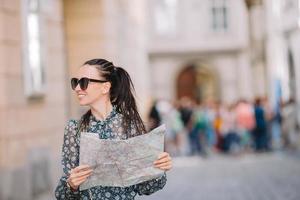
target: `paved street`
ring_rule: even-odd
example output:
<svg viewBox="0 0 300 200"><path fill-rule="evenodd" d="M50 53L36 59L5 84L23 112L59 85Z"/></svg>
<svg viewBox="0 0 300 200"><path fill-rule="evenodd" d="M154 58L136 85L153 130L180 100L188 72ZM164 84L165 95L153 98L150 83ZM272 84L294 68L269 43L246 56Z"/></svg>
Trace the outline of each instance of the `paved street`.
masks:
<svg viewBox="0 0 300 200"><path fill-rule="evenodd" d="M138 198L140 200L184 200L182 199L191 200L300 200L300 158L295 156L288 156L282 153L269 153L267 154L249 154L242 157L238 157L215 155L206 159L196 157L188 158L178 158L174 159L174 167L172 171L168 173L168 181L163 191L160 191L152 195Z"/></svg>

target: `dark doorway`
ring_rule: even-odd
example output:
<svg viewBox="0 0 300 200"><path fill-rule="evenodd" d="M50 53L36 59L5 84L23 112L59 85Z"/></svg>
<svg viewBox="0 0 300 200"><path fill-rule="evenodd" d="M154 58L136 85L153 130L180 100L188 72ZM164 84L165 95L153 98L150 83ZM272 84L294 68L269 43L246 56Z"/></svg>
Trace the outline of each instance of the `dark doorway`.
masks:
<svg viewBox="0 0 300 200"><path fill-rule="evenodd" d="M197 98L196 90L197 86L196 77L196 70L195 66L191 65L189 65L180 73L177 79L177 98L179 99L183 97L188 97L194 100L198 99Z"/></svg>
<svg viewBox="0 0 300 200"><path fill-rule="evenodd" d="M208 67L209 66L199 64L201 65L190 64L182 70L178 76L176 85L177 87L177 98L179 99L183 97L187 97L197 102L202 102L208 99L213 100L219 100L218 83L215 73Z"/></svg>

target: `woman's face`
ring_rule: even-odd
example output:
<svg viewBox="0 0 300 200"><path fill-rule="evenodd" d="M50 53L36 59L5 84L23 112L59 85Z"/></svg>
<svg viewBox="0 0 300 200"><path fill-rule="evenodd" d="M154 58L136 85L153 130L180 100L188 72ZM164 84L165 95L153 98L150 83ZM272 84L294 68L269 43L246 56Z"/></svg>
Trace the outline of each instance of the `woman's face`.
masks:
<svg viewBox="0 0 300 200"><path fill-rule="evenodd" d="M105 100L109 97L110 83L110 82L101 83L97 82L89 82L88 86L86 90L82 90L78 84L75 89L76 94L80 105L91 105L98 101ZM92 79L100 80L104 80L104 78L99 75L99 70L94 66L89 65L85 65L81 67L80 67L75 77L79 80L84 77L86 77Z"/></svg>

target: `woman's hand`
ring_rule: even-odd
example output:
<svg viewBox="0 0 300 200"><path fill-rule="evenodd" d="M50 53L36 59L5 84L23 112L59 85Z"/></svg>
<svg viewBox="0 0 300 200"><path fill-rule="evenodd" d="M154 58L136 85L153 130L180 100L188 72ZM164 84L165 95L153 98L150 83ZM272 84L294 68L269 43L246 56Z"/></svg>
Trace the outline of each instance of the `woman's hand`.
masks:
<svg viewBox="0 0 300 200"><path fill-rule="evenodd" d="M172 167L172 161L170 156L169 153L165 152L161 153L156 161L154 161L154 167L158 168L162 170L167 171L171 169Z"/></svg>
<svg viewBox="0 0 300 200"><path fill-rule="evenodd" d="M81 184L91 175L93 170L87 165L81 165L77 167L72 169L70 172L69 178L67 179L67 183L68 183L72 190L77 190L80 184Z"/></svg>

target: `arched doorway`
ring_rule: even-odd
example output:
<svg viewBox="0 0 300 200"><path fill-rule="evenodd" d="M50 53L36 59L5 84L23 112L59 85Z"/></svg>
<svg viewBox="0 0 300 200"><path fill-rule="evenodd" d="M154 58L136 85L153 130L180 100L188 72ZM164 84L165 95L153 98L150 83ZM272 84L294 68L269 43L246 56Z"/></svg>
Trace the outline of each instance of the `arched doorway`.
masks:
<svg viewBox="0 0 300 200"><path fill-rule="evenodd" d="M178 99L182 97L188 97L195 100L197 99L197 94L196 90L197 86L197 82L195 74L196 74L196 68L194 65L190 65L186 67L179 73L179 75L177 79L177 85L176 83L177 89L177 97Z"/></svg>
<svg viewBox="0 0 300 200"><path fill-rule="evenodd" d="M177 99L179 99L183 97L188 97L197 102L202 102L208 99L217 101L219 98L218 82L217 79L216 74L206 66L205 65L197 64L191 64L184 67L184 68L179 74L176 81L177 95Z"/></svg>

